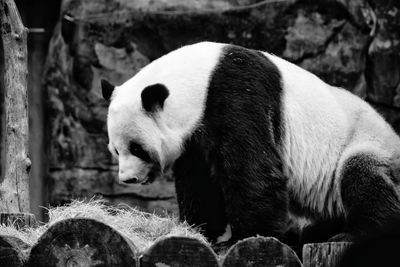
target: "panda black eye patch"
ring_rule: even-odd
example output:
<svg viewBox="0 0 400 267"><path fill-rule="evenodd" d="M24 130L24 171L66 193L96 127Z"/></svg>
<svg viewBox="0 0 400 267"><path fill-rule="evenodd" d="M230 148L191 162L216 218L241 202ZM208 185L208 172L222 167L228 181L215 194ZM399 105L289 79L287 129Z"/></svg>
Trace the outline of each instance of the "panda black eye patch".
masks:
<svg viewBox="0 0 400 267"><path fill-rule="evenodd" d="M129 144L129 151L132 155L137 157L141 159L146 162L151 162L151 158L148 152L147 152L143 149L141 145L133 141L132 140Z"/></svg>

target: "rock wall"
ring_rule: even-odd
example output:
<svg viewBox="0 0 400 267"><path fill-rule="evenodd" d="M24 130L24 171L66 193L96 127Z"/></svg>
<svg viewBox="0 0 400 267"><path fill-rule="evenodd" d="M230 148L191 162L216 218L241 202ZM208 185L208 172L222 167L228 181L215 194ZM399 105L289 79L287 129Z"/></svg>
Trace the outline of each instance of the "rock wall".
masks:
<svg viewBox="0 0 400 267"><path fill-rule="evenodd" d="M400 47L399 43L400 23L399 3L395 1L334 0L314 1L264 1L260 2L248 0L198 0L194 1L174 0L153 1L149 0L132 1L122 0L69 0L63 2L62 13L71 18L56 29L51 42L44 79L44 86L47 93L48 123L49 195L51 205L67 202L71 199L101 195L114 203L124 202L148 210L177 212L173 181L162 180L148 186L122 186L116 183L117 163L107 150L106 118L107 104L101 97L99 78L105 78L116 84L120 84L150 62L166 53L183 45L203 40L233 43L251 48L265 50L283 57L315 73L329 83L342 86L374 103L396 129L400 132Z"/></svg>

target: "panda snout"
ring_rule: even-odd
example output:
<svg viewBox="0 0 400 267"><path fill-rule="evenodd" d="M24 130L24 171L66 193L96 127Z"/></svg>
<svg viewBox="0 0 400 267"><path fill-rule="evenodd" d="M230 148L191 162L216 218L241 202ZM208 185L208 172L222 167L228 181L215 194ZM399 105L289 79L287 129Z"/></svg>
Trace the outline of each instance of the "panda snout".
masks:
<svg viewBox="0 0 400 267"><path fill-rule="evenodd" d="M122 184L135 184L141 182L141 178L140 180L137 174L133 172L132 171L120 169L119 172L119 183Z"/></svg>
<svg viewBox="0 0 400 267"><path fill-rule="evenodd" d="M146 184L150 183L155 179L152 179L154 175L149 166L136 166L135 168L129 167L131 168L122 168L125 166L121 166L118 177L120 182L118 183L127 185L128 184Z"/></svg>

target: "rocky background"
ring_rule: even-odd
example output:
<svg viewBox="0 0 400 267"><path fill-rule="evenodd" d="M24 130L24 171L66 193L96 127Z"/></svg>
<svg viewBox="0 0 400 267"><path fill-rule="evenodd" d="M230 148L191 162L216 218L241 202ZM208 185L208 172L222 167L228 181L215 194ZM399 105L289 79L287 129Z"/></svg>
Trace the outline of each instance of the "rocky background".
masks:
<svg viewBox="0 0 400 267"><path fill-rule="evenodd" d="M68 202L73 198L86 198L99 195L114 203L125 203L138 206L146 210L160 212L177 212L173 181L158 181L148 186L121 186L116 181L118 165L107 150L106 118L107 104L101 97L99 78L105 78L116 84L120 84L150 62L166 53L183 45L205 40L232 43L277 54L315 73L329 83L344 87L373 103L399 133L400 126L400 2L396 0L391 1L357 0L321 0L317 1L275 0L260 1L244 0L164 0L160 1L146 0L66 0L62 4L63 23L59 23L51 40L43 78L46 95L47 121L48 194L50 205L56 205Z"/></svg>

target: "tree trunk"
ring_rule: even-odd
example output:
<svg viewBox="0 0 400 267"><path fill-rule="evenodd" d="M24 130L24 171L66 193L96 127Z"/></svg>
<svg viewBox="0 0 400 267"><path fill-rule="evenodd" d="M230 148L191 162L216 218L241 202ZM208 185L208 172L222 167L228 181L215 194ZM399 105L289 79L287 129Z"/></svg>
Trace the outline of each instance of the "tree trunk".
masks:
<svg viewBox="0 0 400 267"><path fill-rule="evenodd" d="M18 213L29 212L30 208L29 201L29 185L28 174L31 163L28 157L28 125L27 102L27 30L23 25L16 7L13 0L0 0L0 26L1 32L0 53L1 67L2 71L0 75L1 90L3 91L3 111L1 139L1 164L2 168L0 180L0 213Z"/></svg>

